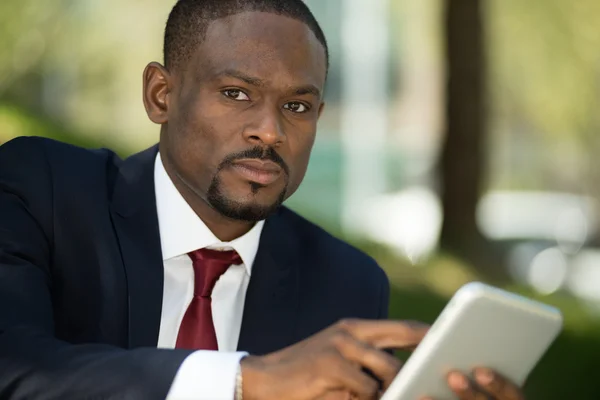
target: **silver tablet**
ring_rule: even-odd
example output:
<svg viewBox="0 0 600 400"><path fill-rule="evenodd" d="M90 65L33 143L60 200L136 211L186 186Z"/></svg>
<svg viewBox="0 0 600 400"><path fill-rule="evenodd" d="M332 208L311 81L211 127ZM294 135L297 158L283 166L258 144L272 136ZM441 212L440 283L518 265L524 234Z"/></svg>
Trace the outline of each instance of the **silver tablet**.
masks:
<svg viewBox="0 0 600 400"><path fill-rule="evenodd" d="M425 395L440 400L453 400L457 398L448 387L446 377L451 370L458 370L468 375L475 367L490 367L517 384L522 385L529 374L562 329L562 315L558 309L518 295L477 282L473 282L466 285L457 291L385 393L381 400L417 400Z"/></svg>

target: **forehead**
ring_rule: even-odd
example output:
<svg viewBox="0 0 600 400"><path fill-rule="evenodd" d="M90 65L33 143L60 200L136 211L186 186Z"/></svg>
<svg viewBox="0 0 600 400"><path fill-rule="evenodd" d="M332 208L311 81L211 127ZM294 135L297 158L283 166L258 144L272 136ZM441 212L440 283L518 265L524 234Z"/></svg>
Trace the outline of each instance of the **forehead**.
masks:
<svg viewBox="0 0 600 400"><path fill-rule="evenodd" d="M292 84L312 84L320 88L324 87L326 76L326 58L324 48L307 25L295 19L270 13L260 12L245 12L211 22L208 27L205 38L191 59L192 66L191 73L205 77L213 76L224 70L239 70L272 83L285 82Z"/></svg>

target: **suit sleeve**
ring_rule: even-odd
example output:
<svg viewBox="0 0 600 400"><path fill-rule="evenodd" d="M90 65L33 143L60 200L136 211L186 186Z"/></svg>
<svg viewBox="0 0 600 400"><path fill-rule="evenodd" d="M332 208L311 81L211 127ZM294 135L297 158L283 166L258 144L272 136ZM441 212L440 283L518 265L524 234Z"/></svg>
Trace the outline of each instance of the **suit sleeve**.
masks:
<svg viewBox="0 0 600 400"><path fill-rule="evenodd" d="M145 349L127 350L100 344L84 344L74 345L57 339L54 335L54 324L52 301L52 274L50 261L52 257L52 185L41 139L20 138L0 147L0 399L16 399L106 400L113 399L144 400L165 399L180 365L191 352L174 350Z"/></svg>
<svg viewBox="0 0 600 400"><path fill-rule="evenodd" d="M388 319L389 317L390 290L390 285L389 280L385 272L381 270L382 274L380 294L379 311L378 319Z"/></svg>

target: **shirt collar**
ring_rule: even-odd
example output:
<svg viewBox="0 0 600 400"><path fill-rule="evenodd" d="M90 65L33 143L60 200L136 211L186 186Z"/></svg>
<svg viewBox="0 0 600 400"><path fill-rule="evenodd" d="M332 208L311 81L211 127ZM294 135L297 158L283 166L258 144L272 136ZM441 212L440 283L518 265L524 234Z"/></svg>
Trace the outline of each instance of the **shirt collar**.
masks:
<svg viewBox="0 0 600 400"><path fill-rule="evenodd" d="M156 157L154 170L156 203L163 261L186 254L192 251L207 247L211 248L234 249L241 257L249 276L258 250L262 230L264 225L264 221L257 222L252 229L242 236L229 242L223 242L218 239L192 209L178 191L165 170L159 152Z"/></svg>

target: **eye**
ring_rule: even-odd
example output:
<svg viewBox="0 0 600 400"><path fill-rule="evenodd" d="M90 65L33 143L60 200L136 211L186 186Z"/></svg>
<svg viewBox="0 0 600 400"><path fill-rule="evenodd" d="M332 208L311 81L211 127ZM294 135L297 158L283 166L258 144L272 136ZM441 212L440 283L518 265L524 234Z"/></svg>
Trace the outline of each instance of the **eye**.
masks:
<svg viewBox="0 0 600 400"><path fill-rule="evenodd" d="M247 94L242 91L243 90L237 89L228 89L221 92L224 96L236 101L248 101L250 100Z"/></svg>
<svg viewBox="0 0 600 400"><path fill-rule="evenodd" d="M284 105L284 109L286 109L295 113L305 113L309 111L310 107L303 103L297 102L289 102L291 103L287 103Z"/></svg>

